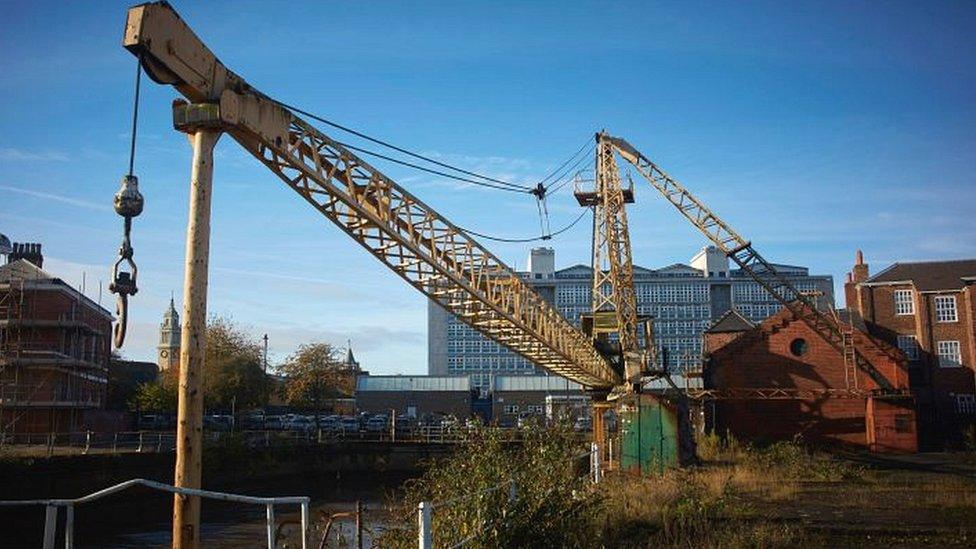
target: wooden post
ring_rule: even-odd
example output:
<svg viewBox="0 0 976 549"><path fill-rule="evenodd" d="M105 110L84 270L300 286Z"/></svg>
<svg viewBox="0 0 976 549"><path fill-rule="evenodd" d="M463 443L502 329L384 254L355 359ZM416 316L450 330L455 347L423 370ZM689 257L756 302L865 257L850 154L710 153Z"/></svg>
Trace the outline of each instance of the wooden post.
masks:
<svg viewBox="0 0 976 549"><path fill-rule="evenodd" d="M592 430L593 441L597 446L598 457L602 460L607 453L606 450L607 444L610 438L606 428L606 424L604 414L613 408L613 404L605 400L594 397L592 401Z"/></svg>
<svg viewBox="0 0 976 549"><path fill-rule="evenodd" d="M208 270L213 161L213 149L219 137L219 132L201 129L189 134L193 149L193 157L190 188L189 219L187 229L183 304L183 322L181 340L176 446L175 487L201 489L203 392L202 373L206 349L206 327ZM195 549L199 547L200 519L200 497L175 494L173 516L173 549Z"/></svg>
<svg viewBox="0 0 976 549"><path fill-rule="evenodd" d="M363 505L361 500L357 500L356 505L356 549L363 549Z"/></svg>

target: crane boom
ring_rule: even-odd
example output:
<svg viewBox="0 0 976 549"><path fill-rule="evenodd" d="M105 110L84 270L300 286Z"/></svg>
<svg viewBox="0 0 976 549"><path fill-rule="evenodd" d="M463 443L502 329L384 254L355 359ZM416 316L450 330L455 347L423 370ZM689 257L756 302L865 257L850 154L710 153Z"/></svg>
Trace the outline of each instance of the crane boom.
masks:
<svg viewBox="0 0 976 549"><path fill-rule="evenodd" d="M305 200L388 267L425 295L482 333L546 369L590 387L607 389L620 383L619 376L587 338L497 257L452 223L349 150L256 89L224 66L166 2L139 5L129 9L124 46L140 58L148 74L158 82L175 86L192 104L173 105L176 126L218 128L230 135Z"/></svg>
<svg viewBox="0 0 976 549"><path fill-rule="evenodd" d="M873 380L882 393L895 391L893 384L862 355L844 335L837 323L817 308L810 298L802 293L755 250L750 242L742 237L679 183L623 139L615 137L606 137L619 154L628 162L669 202L686 218L754 280L798 318L807 324L842 355L848 350L854 350L855 364Z"/></svg>

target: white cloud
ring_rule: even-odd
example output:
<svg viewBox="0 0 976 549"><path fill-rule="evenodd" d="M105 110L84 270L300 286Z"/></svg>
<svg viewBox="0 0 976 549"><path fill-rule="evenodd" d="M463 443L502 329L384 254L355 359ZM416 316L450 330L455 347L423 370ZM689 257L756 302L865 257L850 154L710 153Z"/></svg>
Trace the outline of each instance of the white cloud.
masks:
<svg viewBox="0 0 976 549"><path fill-rule="evenodd" d="M46 192L27 189L6 185L0 185L0 190L8 191L45 200L49 200L63 203L84 208L102 211L111 211L112 209L109 205L97 203L62 195Z"/></svg>
<svg viewBox="0 0 976 549"><path fill-rule="evenodd" d="M69 157L64 153L53 151L29 151L13 148L0 148L0 160L11 161L38 162L51 162L49 161L63 162L68 161Z"/></svg>

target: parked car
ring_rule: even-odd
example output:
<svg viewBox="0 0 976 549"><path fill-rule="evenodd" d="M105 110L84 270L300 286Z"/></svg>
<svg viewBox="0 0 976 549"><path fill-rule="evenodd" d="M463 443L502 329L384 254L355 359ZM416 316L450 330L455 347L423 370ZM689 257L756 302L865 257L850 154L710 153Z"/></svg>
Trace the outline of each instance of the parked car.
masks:
<svg viewBox="0 0 976 549"><path fill-rule="evenodd" d="M396 421L395 428L397 432L404 433L413 431L417 426L417 422L415 418L409 416L403 415L396 416Z"/></svg>
<svg viewBox="0 0 976 549"><path fill-rule="evenodd" d="M318 416L318 427L324 432L334 432L340 429L340 420L339 416L331 415L326 416Z"/></svg>
<svg viewBox="0 0 976 549"><path fill-rule="evenodd" d="M245 416L242 423L244 429L253 430L261 430L265 429L266 417L263 412L256 412L254 413L250 413Z"/></svg>
<svg viewBox="0 0 976 549"><path fill-rule="evenodd" d="M388 419L384 416L378 415L367 420L366 425L366 431L374 433L380 433L388 430Z"/></svg>
<svg viewBox="0 0 976 549"><path fill-rule="evenodd" d="M354 417L349 416L345 416L340 419L339 425L339 429L342 433L347 434L354 433L358 433L360 429L360 424L358 419Z"/></svg>
<svg viewBox="0 0 976 549"><path fill-rule="evenodd" d="M293 416L287 426L288 430L307 432L315 429L315 422L313 418L308 416Z"/></svg>
<svg viewBox="0 0 976 549"><path fill-rule="evenodd" d="M221 431L228 431L232 429L234 424L234 416L218 414L210 414L203 417L203 428Z"/></svg>
<svg viewBox="0 0 976 549"><path fill-rule="evenodd" d="M144 414L139 417L138 424L138 428L141 430L164 430L172 428L175 424L172 417L166 414Z"/></svg>
<svg viewBox="0 0 976 549"><path fill-rule="evenodd" d="M494 421L495 425L496 425L500 428L511 428L516 426L516 419L512 418L511 416L506 414Z"/></svg>

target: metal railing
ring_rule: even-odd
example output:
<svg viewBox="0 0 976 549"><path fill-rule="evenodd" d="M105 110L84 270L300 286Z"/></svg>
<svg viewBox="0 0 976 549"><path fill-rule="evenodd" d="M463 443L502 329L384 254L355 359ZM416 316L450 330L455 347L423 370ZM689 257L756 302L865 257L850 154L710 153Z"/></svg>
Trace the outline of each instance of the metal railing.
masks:
<svg viewBox="0 0 976 549"><path fill-rule="evenodd" d="M65 509L64 548L71 549L74 545L74 506L91 502L136 486L141 486L170 493L216 500L261 505L266 507L266 541L269 549L274 549L276 541L275 512L275 505L299 505L301 512L301 548L307 549L310 508L310 498L306 496L260 497L179 487L144 479L136 478L75 499L12 500L0 501L0 507L27 506L45 506L45 522L42 548L47 549L54 549L60 508Z"/></svg>
<svg viewBox="0 0 976 549"><path fill-rule="evenodd" d="M0 433L0 450L5 449L35 454L45 454L49 456L102 453L154 453L175 451L175 431L142 430L138 431L98 432L88 431L53 433ZM246 430L233 432L225 430L208 430L204 432L204 442L214 443L228 436L239 437L246 446L253 448L280 446L325 444L342 441L415 444L456 444L471 441L473 431L460 427L421 426L406 430L389 430L379 431L318 429L314 430ZM505 441L518 441L521 435L518 429L498 429ZM586 437L587 433L581 433L581 437Z"/></svg>
<svg viewBox="0 0 976 549"><path fill-rule="evenodd" d="M418 531L418 549L434 549L433 522L433 514L436 509L448 507L474 497L480 497L508 487L508 494L504 515L514 504L518 496L517 482L513 477L495 486L439 501L421 501L418 505L417 511ZM589 451L570 457L571 461L585 458L589 458L589 467L586 474L595 485L603 480L603 473L598 444L594 442L590 446ZM472 541L489 525L482 520L479 529L459 540L445 546L455 549L463 546Z"/></svg>

